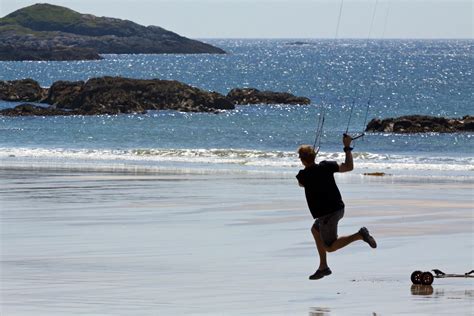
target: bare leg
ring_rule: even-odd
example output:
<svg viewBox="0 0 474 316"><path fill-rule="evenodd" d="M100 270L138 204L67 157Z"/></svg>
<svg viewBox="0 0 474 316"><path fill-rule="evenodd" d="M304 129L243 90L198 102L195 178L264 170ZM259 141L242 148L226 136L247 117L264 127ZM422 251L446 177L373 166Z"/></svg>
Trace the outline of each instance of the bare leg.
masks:
<svg viewBox="0 0 474 316"><path fill-rule="evenodd" d="M328 268L327 259L327 255L326 250L324 246L324 244L320 236L320 232L313 226L311 230L312 233L315 240L316 245L320 260L320 262L318 270L322 270Z"/></svg>
<svg viewBox="0 0 474 316"><path fill-rule="evenodd" d="M332 243L330 247L325 247L326 252L332 252L342 248L346 246L355 241L363 239L362 235L358 232L356 233L348 236L344 236L340 237L335 241Z"/></svg>

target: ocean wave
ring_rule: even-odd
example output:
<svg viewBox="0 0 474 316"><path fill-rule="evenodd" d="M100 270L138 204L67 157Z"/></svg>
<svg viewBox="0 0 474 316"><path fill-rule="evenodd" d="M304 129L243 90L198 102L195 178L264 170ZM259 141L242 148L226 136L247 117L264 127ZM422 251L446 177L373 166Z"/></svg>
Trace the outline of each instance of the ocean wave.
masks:
<svg viewBox="0 0 474 316"><path fill-rule="evenodd" d="M42 148L0 148L0 159L3 164L26 159L40 163L68 162L72 163L76 162L87 163L99 162L114 164L131 164L138 163L142 165L156 165L162 163L170 164L212 166L226 165L235 167L268 168L300 168L301 164L296 153L289 151L271 151L240 149L149 149L88 149ZM422 171L452 171L467 172L474 171L474 157L442 157L384 154L365 152L354 152L354 162L358 170L405 171L415 170ZM344 152L319 152L318 161L329 160L344 161Z"/></svg>

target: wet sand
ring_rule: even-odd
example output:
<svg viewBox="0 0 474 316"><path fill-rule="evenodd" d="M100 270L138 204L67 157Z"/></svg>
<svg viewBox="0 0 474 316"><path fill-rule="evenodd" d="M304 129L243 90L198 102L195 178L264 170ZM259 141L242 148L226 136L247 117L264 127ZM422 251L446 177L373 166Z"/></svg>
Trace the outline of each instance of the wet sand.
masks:
<svg viewBox="0 0 474 316"><path fill-rule="evenodd" d="M380 248L374 250L361 241L327 256L334 274L321 280L311 281L307 278L316 269L317 255L309 229L312 223L302 191L292 175L223 174L141 174L23 170L0 170L1 234L1 315L373 315L466 315L474 313L474 279L436 279L431 287L412 286L409 278L412 271L437 268L450 273L464 273L474 268L473 183L430 180L404 180L400 178L341 175L337 179L346 204L346 215L340 224L340 235L352 233L364 225L368 227L377 239Z"/></svg>

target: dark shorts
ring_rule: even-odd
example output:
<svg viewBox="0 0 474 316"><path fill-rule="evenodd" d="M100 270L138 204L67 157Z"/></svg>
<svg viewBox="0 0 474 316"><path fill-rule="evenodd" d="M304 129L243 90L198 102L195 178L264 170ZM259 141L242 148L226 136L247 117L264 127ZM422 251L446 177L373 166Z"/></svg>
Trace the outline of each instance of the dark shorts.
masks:
<svg viewBox="0 0 474 316"><path fill-rule="evenodd" d="M339 220L343 218L344 214L344 208L324 216L316 219L313 225L320 233L321 238L324 243L327 247L331 246L334 241L338 239L338 232L337 234L338 224Z"/></svg>

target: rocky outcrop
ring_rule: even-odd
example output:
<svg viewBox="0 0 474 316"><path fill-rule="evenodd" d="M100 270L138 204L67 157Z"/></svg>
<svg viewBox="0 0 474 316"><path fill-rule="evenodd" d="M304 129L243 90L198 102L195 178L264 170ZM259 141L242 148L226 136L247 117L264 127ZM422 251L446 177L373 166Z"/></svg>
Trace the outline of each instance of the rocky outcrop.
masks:
<svg viewBox="0 0 474 316"><path fill-rule="evenodd" d="M17 108L0 111L0 115L77 115L92 115L130 113L141 113L151 110L173 110L185 112L216 112L234 109L236 104L260 103L281 104L310 104L310 99L297 97L287 93L271 92L267 91L261 92L255 89L233 89L227 96L214 92L209 92L175 81L152 79L134 79L118 77L101 77L90 79L86 81L56 81L48 88L43 88L35 81L31 79L8 81L0 81L0 100L22 102L33 102L50 104L49 108L22 105Z"/></svg>
<svg viewBox="0 0 474 316"><path fill-rule="evenodd" d="M474 131L474 116L470 116L468 115L461 118L448 118L428 116L418 115L412 115L408 116L404 116L396 118L378 119L372 119L368 124L365 131L393 133L419 133L436 132L441 133L464 132L470 132Z"/></svg>
<svg viewBox="0 0 474 316"><path fill-rule="evenodd" d="M311 100L305 97L298 97L288 93L265 91L260 91L256 89L252 88L234 88L227 94L227 98L236 104L310 104Z"/></svg>
<svg viewBox="0 0 474 316"><path fill-rule="evenodd" d="M21 107L14 112L7 110L0 111L0 114L7 115L30 113L34 115L62 115L61 111L68 111L63 115L71 115L70 110L75 114L89 115L131 113L142 113L148 110L174 110L186 112L216 112L235 108L234 104L224 96L216 92L208 92L179 82L155 79L148 80L142 79L133 79L118 77L103 77L91 79L85 82L81 81L74 82L62 81L55 82L49 89L43 89L34 81L30 79L15 81L0 81L0 96L2 100L17 101L42 102L52 105L49 109L58 110L48 112L44 109ZM23 87L29 88L32 92L27 94L22 92ZM6 87L3 96L1 87ZM17 82L23 82L22 86ZM18 91L12 88L16 87Z"/></svg>
<svg viewBox="0 0 474 316"><path fill-rule="evenodd" d="M143 112L147 110L161 110L165 109L189 112L213 112L217 110L233 109L234 105L223 96L215 92L208 92L176 81L172 81L155 79L149 80L114 77L92 78L86 82L56 82L51 87L45 102L62 109L79 109L92 114L110 114Z"/></svg>
<svg viewBox="0 0 474 316"><path fill-rule="evenodd" d="M76 109L82 105L76 101L83 89L85 82L83 81L73 81L75 82L67 81L57 81L52 84L52 86L48 89L48 93L46 99L42 100L42 102L57 106L59 108Z"/></svg>
<svg viewBox="0 0 474 316"><path fill-rule="evenodd" d="M22 102L38 102L43 99L47 92L47 89L42 88L37 82L31 79L21 79L23 80L4 81L0 81L0 100Z"/></svg>
<svg viewBox="0 0 474 316"><path fill-rule="evenodd" d="M208 53L223 54L226 52L221 49L202 42L186 38L157 26L143 26L130 21L87 14L82 14L64 7L47 4L36 4L16 11L0 19L0 60L80 60L101 59L100 54L159 54L168 53L189 54Z"/></svg>
<svg viewBox="0 0 474 316"><path fill-rule="evenodd" d="M67 111L56 109L53 107L43 107L31 104L22 104L12 108L0 110L0 115L7 116L55 116L62 115L60 116L70 115L74 115L83 114L79 111Z"/></svg>

